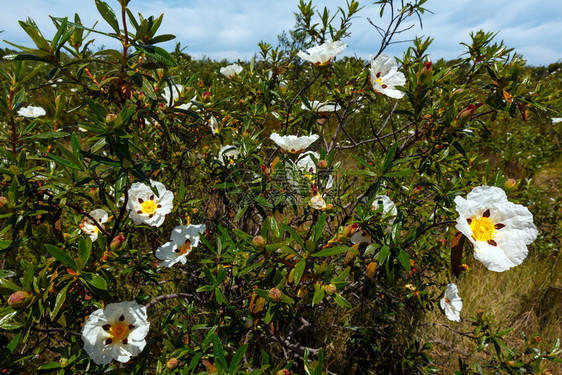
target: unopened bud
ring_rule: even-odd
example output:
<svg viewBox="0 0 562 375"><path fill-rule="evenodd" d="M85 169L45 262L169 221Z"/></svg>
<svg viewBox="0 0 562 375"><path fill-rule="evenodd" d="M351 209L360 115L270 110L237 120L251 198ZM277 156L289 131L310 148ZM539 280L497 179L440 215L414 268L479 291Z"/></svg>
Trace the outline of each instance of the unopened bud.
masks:
<svg viewBox="0 0 562 375"><path fill-rule="evenodd" d="M460 125L461 126L465 124L472 119L473 116L475 111L476 107L474 104L470 104L458 114L458 121Z"/></svg>
<svg viewBox="0 0 562 375"><path fill-rule="evenodd" d="M199 212L200 211L196 208L195 207L192 211L192 212L193 215L197 215Z"/></svg>
<svg viewBox="0 0 562 375"><path fill-rule="evenodd" d="M252 240L252 244L255 248L260 250L264 248L265 246L265 239L260 235L256 235Z"/></svg>
<svg viewBox="0 0 562 375"><path fill-rule="evenodd" d="M277 375L290 375L290 374L289 370L285 369L283 369L279 370L276 374Z"/></svg>
<svg viewBox="0 0 562 375"><path fill-rule="evenodd" d="M268 293L268 298L273 302L280 302L282 299L282 292L277 288L271 288Z"/></svg>
<svg viewBox="0 0 562 375"><path fill-rule="evenodd" d="M110 244L110 247L112 251L115 251L120 249L125 240L125 236L121 234L113 239Z"/></svg>
<svg viewBox="0 0 562 375"><path fill-rule="evenodd" d="M7 198L3 196L0 196L0 212L5 212L8 208L8 204L9 202Z"/></svg>
<svg viewBox="0 0 562 375"><path fill-rule="evenodd" d="M357 231L360 227L358 223L354 223L345 227L342 232L342 236L349 238Z"/></svg>
<svg viewBox="0 0 562 375"><path fill-rule="evenodd" d="M109 113L108 115L107 113L105 120L107 124L110 124L114 123L117 117L117 115L113 113Z"/></svg>
<svg viewBox="0 0 562 375"><path fill-rule="evenodd" d="M9 296L8 305L15 309L19 309L25 307L31 300L32 295L30 292L22 291L18 291Z"/></svg>
<svg viewBox="0 0 562 375"><path fill-rule="evenodd" d="M432 70L432 62L430 61L426 61L428 62L425 62L423 67L420 72L419 76L420 82L424 83L428 83L429 79L430 80L433 73Z"/></svg>
<svg viewBox="0 0 562 375"><path fill-rule="evenodd" d="M202 98L204 102L206 102L210 100L211 94L210 92L205 92L202 94Z"/></svg>
<svg viewBox="0 0 562 375"><path fill-rule="evenodd" d="M328 162L326 160L322 159L318 160L318 161L317 165L319 169L326 169L328 166Z"/></svg>
<svg viewBox="0 0 562 375"><path fill-rule="evenodd" d="M417 194L422 190L422 186L420 185L419 185L415 187L412 192L415 194Z"/></svg>
<svg viewBox="0 0 562 375"><path fill-rule="evenodd" d="M511 189L515 187L517 182L515 179L510 178L505 182L504 187L507 189Z"/></svg>
<svg viewBox="0 0 562 375"><path fill-rule="evenodd" d="M166 362L166 367L171 370L175 369L178 365L179 362L177 358L172 358Z"/></svg>
<svg viewBox="0 0 562 375"><path fill-rule="evenodd" d="M332 284L325 285L324 288L326 292L329 295L333 295L337 290L336 286L335 285L331 283Z"/></svg>
<svg viewBox="0 0 562 375"><path fill-rule="evenodd" d="M260 169L262 174L267 175L271 172L270 168L269 168L264 165L260 165Z"/></svg>

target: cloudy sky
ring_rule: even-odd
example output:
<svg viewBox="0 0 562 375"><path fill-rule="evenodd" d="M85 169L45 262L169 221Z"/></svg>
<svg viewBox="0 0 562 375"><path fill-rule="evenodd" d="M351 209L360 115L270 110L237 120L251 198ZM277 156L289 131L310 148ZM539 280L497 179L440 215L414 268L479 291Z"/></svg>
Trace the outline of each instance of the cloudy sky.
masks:
<svg viewBox="0 0 562 375"><path fill-rule="evenodd" d="M562 0L429 0L425 5L433 14L426 13L423 18L423 30L416 19L412 18L405 26L416 25L396 40L410 40L416 36L433 37L434 42L430 51L433 60L440 58L451 59L460 56L464 51L461 42L468 42L470 32L481 30L498 32L498 38L524 56L530 65L547 65L562 59ZM145 16L164 14L164 20L159 32L174 34L182 45L188 47L185 51L195 57L205 56L216 59L243 60L251 58L258 50L257 43L262 40L275 45L280 32L293 28L298 0L131 0L130 7L134 13L140 12ZM31 47L31 41L16 22L31 17L38 25L48 40L54 35L54 28L48 16L71 17L77 12L86 26L91 26L96 20L100 20L96 28L105 31L110 30L98 14L93 0L0 0L1 11L0 16L0 39ZM345 54L365 57L377 51L381 40L380 36L368 22L368 18L381 27L386 27L385 20L378 17L379 8L370 1L358 0L365 7L353 21L351 37L344 40L349 46ZM333 11L345 4L345 0L314 0L317 10L325 6ZM393 45L385 52L399 56L410 44L406 42ZM95 49L103 46L112 46L111 41L96 36ZM119 8L117 0L105 0L114 10ZM173 48L176 42L168 42L164 47ZM1 49L9 46L5 43L0 42Z"/></svg>

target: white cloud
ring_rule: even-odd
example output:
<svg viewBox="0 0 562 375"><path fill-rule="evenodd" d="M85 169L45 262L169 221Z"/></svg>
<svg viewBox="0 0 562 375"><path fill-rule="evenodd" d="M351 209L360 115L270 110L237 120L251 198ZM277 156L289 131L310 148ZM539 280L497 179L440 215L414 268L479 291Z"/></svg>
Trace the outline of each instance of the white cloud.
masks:
<svg viewBox="0 0 562 375"><path fill-rule="evenodd" d="M427 13L422 17L424 28L420 29L417 18L410 18L404 26L416 25L411 29L393 40L410 40L416 36L429 36L435 39L429 51L435 61L440 58L450 59L458 57L465 50L459 43L469 41L469 32L481 30L499 32L497 40L504 40L508 47L513 47L533 65L552 63L562 58L562 22L559 17L562 12L562 0L432 0L425 4L434 14ZM297 9L297 1L253 0L192 0L188 1L170 0L131 0L130 7L134 14L140 12L145 16L164 14L164 20L159 32L174 34L187 52L197 57L204 55L216 59L249 59L258 51L257 43L262 40L277 45L277 37L282 31L292 29L295 20L294 13ZM31 41L18 24L17 19L33 18L48 39L54 35L55 30L48 15L72 18L75 12L79 13L84 24L90 26L99 19L98 28L104 31L111 31L98 13L93 0L81 0L78 6L76 0L26 0L4 9L0 14L0 23L5 31L0 37L18 44L30 46ZM386 26L378 17L379 8L369 3L360 2L365 7L353 21L351 38L344 40L349 46L345 54L365 57L378 51L381 39L378 33L368 22L367 17L381 26ZM344 3L340 0L314 0L318 11L326 6L333 12ZM385 52L400 56L411 43L392 44ZM117 43L96 35L95 48L105 46L117 47ZM105 0L113 7L118 10L117 0ZM166 48L174 48L175 41L164 44ZM0 47L7 47L6 43L0 43Z"/></svg>

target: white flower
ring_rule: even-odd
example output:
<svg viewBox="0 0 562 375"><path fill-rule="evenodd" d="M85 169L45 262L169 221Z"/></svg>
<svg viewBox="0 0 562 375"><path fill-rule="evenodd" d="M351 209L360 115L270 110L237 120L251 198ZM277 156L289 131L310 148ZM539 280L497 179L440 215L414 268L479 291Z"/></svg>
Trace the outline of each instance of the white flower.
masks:
<svg viewBox="0 0 562 375"><path fill-rule="evenodd" d="M332 103L316 101L310 101L311 108L304 105L304 102L301 106L302 109L312 109L312 110L320 113L324 113L335 112L341 109L341 105L340 107L337 103Z"/></svg>
<svg viewBox="0 0 562 375"><path fill-rule="evenodd" d="M158 248L155 254L157 258L164 261L158 266L165 267L170 267L179 262L185 264L187 260L187 255L189 255L193 248L198 246L200 238L200 234L205 232L206 228L204 224L198 225L182 225L178 226L173 229L170 237L170 241Z"/></svg>
<svg viewBox="0 0 562 375"><path fill-rule="evenodd" d="M388 96L392 98L399 99L403 97L404 93L395 88L395 86L403 86L406 81L404 74L398 71L398 65L393 58L385 54L381 54L376 58L371 58L370 76L372 85L375 91Z"/></svg>
<svg viewBox="0 0 562 375"><path fill-rule="evenodd" d="M126 301L124 302L108 304L104 309L99 309L95 311L89 316L82 329L82 339L84 342L84 349L96 364L109 364L113 358L120 362L127 362L132 357L136 356L141 353L146 343L145 338L149 331L150 324L147 320L147 315L146 308L140 305L135 301Z"/></svg>
<svg viewBox="0 0 562 375"><path fill-rule="evenodd" d="M382 205L382 212L384 217L388 216L390 219L396 216L398 212L395 204L391 201L389 197L385 195L377 195L374 199L372 205L372 210L378 210ZM373 241L372 236L368 231L364 230L359 230L352 235L350 239L351 243L356 243L365 242L370 243ZM387 232L391 229L387 228Z"/></svg>
<svg viewBox="0 0 562 375"><path fill-rule="evenodd" d="M317 46L307 49L306 53L302 51L298 51L298 56L302 59L310 62L316 65L327 65L331 59L345 50L347 46L346 44L340 41L333 42L330 38L330 40L321 45Z"/></svg>
<svg viewBox="0 0 562 375"><path fill-rule="evenodd" d="M321 155L313 151L307 151L300 155L295 164L289 161L285 163L287 181L294 187L298 187L299 175L302 174L312 183L316 185L316 174L317 168L312 156L318 160ZM330 189L333 185L333 180L332 176L328 176L327 181L326 179L324 189Z"/></svg>
<svg viewBox="0 0 562 375"><path fill-rule="evenodd" d="M385 195L377 195L374 199L372 204L372 208L373 210L377 210L381 205L382 207L382 211L384 216L388 215L392 217L396 216L397 214L397 210L396 206L393 201L391 201L389 197Z"/></svg>
<svg viewBox="0 0 562 375"><path fill-rule="evenodd" d="M99 227L93 223L91 219L86 216L82 221L79 226L84 233L90 236L92 242L96 241L98 237ZM88 214L92 217L104 228L103 223L108 222L108 214L105 210L101 209L95 209Z"/></svg>
<svg viewBox="0 0 562 375"><path fill-rule="evenodd" d="M318 192L316 195L310 198L309 202L309 206L314 209L319 210L324 210L327 206L325 201L323 197Z"/></svg>
<svg viewBox="0 0 562 375"><path fill-rule="evenodd" d="M234 159L236 159L240 156L240 152L235 146L231 145L226 145L221 148L221 149L218 154L218 158L219 162L223 165L232 164L234 164Z"/></svg>
<svg viewBox="0 0 562 375"><path fill-rule="evenodd" d="M211 130L212 134L219 133L219 126L218 122L214 116L210 116L212 117L207 121Z"/></svg>
<svg viewBox="0 0 562 375"><path fill-rule="evenodd" d="M552 118L551 120L553 124L556 124L562 122L562 118Z"/></svg>
<svg viewBox="0 0 562 375"><path fill-rule="evenodd" d="M455 199L456 209L459 214L456 227L461 232L474 244L474 257L481 262L491 271L502 272L520 264L526 258L528 251L526 246L536 239L538 232L533 222L533 215L526 207L509 202L504 191L498 187L486 186L480 186L475 188L468 194L466 200L458 195Z"/></svg>
<svg viewBox="0 0 562 375"><path fill-rule="evenodd" d="M35 118L46 115L46 111L41 107L37 106L26 106L28 107L23 107L18 110L18 115L21 116L29 118Z"/></svg>
<svg viewBox="0 0 562 375"><path fill-rule="evenodd" d="M294 135L285 136L281 136L275 132L270 135L270 139L272 140L280 147L284 150L291 153L298 153L302 151L308 147L318 139L320 135L304 136L299 137Z"/></svg>
<svg viewBox="0 0 562 375"><path fill-rule="evenodd" d="M243 69L240 65L236 64L232 64L227 66L220 69L220 73L229 78L235 75L237 75L241 73Z"/></svg>
<svg viewBox="0 0 562 375"><path fill-rule="evenodd" d="M170 86L166 85L163 90L162 96L166 99L166 104L174 103L179 97L183 89L183 87L179 85L175 84L173 84Z"/></svg>
<svg viewBox="0 0 562 375"><path fill-rule="evenodd" d="M457 286L453 283L447 285L444 297L440 300L440 305L448 319L452 321L460 321L460 313L462 309L462 300L458 294L458 290Z"/></svg>
<svg viewBox="0 0 562 375"><path fill-rule="evenodd" d="M171 212L173 205L173 200L174 196L172 192L167 190L162 183L151 180L151 185L157 189L158 195L154 193L150 187L144 183L138 182L132 184L128 192L128 197L127 208L130 213L131 218L135 224L145 224L158 227L163 223L166 215Z"/></svg>

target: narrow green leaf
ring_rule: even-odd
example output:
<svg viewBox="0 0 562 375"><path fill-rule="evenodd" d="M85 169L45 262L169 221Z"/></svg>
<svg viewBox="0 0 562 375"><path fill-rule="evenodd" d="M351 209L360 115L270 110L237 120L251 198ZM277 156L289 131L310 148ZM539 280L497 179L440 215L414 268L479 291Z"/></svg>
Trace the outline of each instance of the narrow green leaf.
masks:
<svg viewBox="0 0 562 375"><path fill-rule="evenodd" d="M102 277L96 274L87 272L85 272L81 274L81 280L94 287L101 290L107 290L107 285L106 280Z"/></svg>
<svg viewBox="0 0 562 375"><path fill-rule="evenodd" d="M69 287L71 284L69 283L61 289L57 295L54 306L50 312L49 315L51 319L51 321L54 321L60 309L65 301Z"/></svg>
<svg viewBox="0 0 562 375"><path fill-rule="evenodd" d="M76 271L77 269L76 265L72 258L65 252L57 247L49 244L45 244L45 246L47 250L53 257L59 261L64 265Z"/></svg>
<svg viewBox="0 0 562 375"><path fill-rule="evenodd" d="M86 265L91 253L91 249L92 243L90 239L85 239L84 237L80 237L79 242L78 250L78 254L84 265Z"/></svg>
<svg viewBox="0 0 562 375"><path fill-rule="evenodd" d="M332 247L324 249L316 253L312 254L311 255L311 256L316 257L331 256L340 254L349 250L350 248L346 246L335 246L337 247Z"/></svg>
<svg viewBox="0 0 562 375"><path fill-rule="evenodd" d="M295 285L298 285L306 268L306 259L303 258L296 264L294 272L294 281Z"/></svg>
<svg viewBox="0 0 562 375"><path fill-rule="evenodd" d="M409 272L411 267L410 258L409 254L405 251L402 249L400 249L400 251L397 257L397 258L406 271Z"/></svg>
<svg viewBox="0 0 562 375"><path fill-rule="evenodd" d="M391 169L393 161L397 151L398 145L399 144L395 143L388 152L383 162L382 169L382 173L384 174L390 169Z"/></svg>
<svg viewBox="0 0 562 375"><path fill-rule="evenodd" d="M120 33L119 28L118 22L116 16L114 12L109 6L108 4L103 1L99 0L95 0L96 6L100 14L104 19L114 30L118 35Z"/></svg>

